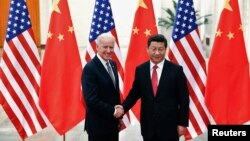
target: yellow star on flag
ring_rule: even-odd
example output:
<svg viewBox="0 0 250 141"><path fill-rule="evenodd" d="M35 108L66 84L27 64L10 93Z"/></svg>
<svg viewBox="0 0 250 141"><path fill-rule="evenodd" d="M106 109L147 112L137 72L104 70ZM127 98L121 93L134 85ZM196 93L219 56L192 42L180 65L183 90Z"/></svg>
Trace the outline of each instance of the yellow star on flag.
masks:
<svg viewBox="0 0 250 141"><path fill-rule="evenodd" d="M73 33L74 29L73 26L69 26L68 29L69 32L72 33Z"/></svg>
<svg viewBox="0 0 250 141"><path fill-rule="evenodd" d="M133 34L138 34L139 30L136 26L133 30Z"/></svg>
<svg viewBox="0 0 250 141"><path fill-rule="evenodd" d="M219 37L217 36L221 37L222 31L221 33L220 28L216 33L216 37Z"/></svg>
<svg viewBox="0 0 250 141"><path fill-rule="evenodd" d="M59 33L58 37L57 37L59 40L60 41L64 40L64 35L63 35Z"/></svg>
<svg viewBox="0 0 250 141"><path fill-rule="evenodd" d="M240 30L243 30L243 27L241 23L238 29Z"/></svg>
<svg viewBox="0 0 250 141"><path fill-rule="evenodd" d="M230 41L233 37L234 39L234 33L230 32L229 33L228 35L227 35Z"/></svg>
<svg viewBox="0 0 250 141"><path fill-rule="evenodd" d="M141 7L147 9L148 9L147 5L145 4L144 0L139 0L139 7Z"/></svg>
<svg viewBox="0 0 250 141"><path fill-rule="evenodd" d="M147 29L146 30L144 33L146 36L146 37L152 34L150 32L152 31Z"/></svg>
<svg viewBox="0 0 250 141"><path fill-rule="evenodd" d="M233 11L231 5L229 4L230 0L225 0L225 3L224 8L228 10Z"/></svg>
<svg viewBox="0 0 250 141"><path fill-rule="evenodd" d="M53 11L58 12L56 13L61 13L60 9L59 9L58 5L60 1L61 0L53 0Z"/></svg>
<svg viewBox="0 0 250 141"><path fill-rule="evenodd" d="M48 38L52 39L53 34L49 31L47 37Z"/></svg>

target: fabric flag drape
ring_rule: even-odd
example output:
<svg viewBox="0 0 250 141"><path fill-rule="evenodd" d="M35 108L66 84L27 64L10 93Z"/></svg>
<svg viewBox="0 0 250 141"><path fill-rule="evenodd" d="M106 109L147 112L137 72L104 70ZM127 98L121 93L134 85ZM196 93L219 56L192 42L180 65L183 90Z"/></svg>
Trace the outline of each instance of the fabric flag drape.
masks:
<svg viewBox="0 0 250 141"><path fill-rule="evenodd" d="M85 57L85 61L87 62L91 60L96 54L96 40L99 35L103 33L109 33L113 35L116 39L116 44L114 50L114 55L112 56L112 60L116 62L118 70L119 81L120 93L121 101L123 101L123 96L124 98L123 91L124 71L124 65L123 60L120 49L114 21L111 6L109 0L96 0L94 9L93 18L91 24L91 28L89 37L89 41L90 45L88 45ZM123 129L129 125L130 123L129 115L125 114L123 117Z"/></svg>
<svg viewBox="0 0 250 141"><path fill-rule="evenodd" d="M147 52L147 41L149 37L153 34L157 34L158 33L156 25L156 21L155 18L153 5L152 0L139 0L138 3L138 7L135 14L129 46L126 60L125 65L125 75L124 90L124 94L127 96L132 86L132 84L134 80L135 68L140 64L148 60L149 60L149 58ZM140 100L138 100L136 104L133 106L132 110L137 119L140 120Z"/></svg>
<svg viewBox="0 0 250 141"><path fill-rule="evenodd" d="M67 0L58 0L54 1L54 5L53 10L51 16L50 23L45 50L42 66L41 75L41 83L39 103L42 109L46 115L53 126L60 135L64 134L77 124L83 120L85 116L85 110L83 102L83 98L81 88L81 80L82 66L78 49L73 26L68 5Z"/></svg>
<svg viewBox="0 0 250 141"><path fill-rule="evenodd" d="M39 55L37 47L34 40L33 32L28 10L25 0L12 0L10 4L9 18L7 27L6 36L1 62L0 75L0 102L2 105L4 110L18 132L21 138L24 139L40 131L47 126L45 121L46 119L43 114L38 104L38 100L40 83L40 74L41 68Z"/></svg>
<svg viewBox="0 0 250 141"><path fill-rule="evenodd" d="M206 79L206 65L205 58L203 54L203 50L201 40L200 40L198 28L196 22L196 14L194 9L193 0L179 0L177 5L176 18L175 16L174 26L170 43L170 49L168 55L170 60L179 64L183 67L187 80L187 86L188 84L190 102L189 111L189 122L188 133L185 135L186 139L191 139L196 137L206 131L207 131L207 126L210 122L209 117L210 115L205 104L205 100L204 99L205 95Z"/></svg>
<svg viewBox="0 0 250 141"><path fill-rule="evenodd" d="M249 67L249 63L247 57L240 14L238 0L229 0L231 1L226 1L220 17L210 58L208 64L208 74L206 94L206 103L211 114L217 124L242 124L250 120L250 110L249 106L250 100L250 90Z"/></svg>

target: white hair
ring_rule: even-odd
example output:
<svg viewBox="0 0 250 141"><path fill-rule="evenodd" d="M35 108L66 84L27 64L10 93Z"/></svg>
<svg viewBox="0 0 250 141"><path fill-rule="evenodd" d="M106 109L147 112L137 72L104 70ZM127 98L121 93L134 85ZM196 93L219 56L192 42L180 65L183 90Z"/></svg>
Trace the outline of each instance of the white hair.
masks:
<svg viewBox="0 0 250 141"><path fill-rule="evenodd" d="M96 42L97 46L101 44L102 41L107 40L115 42L115 38L112 34L108 33L103 33L101 34L97 37Z"/></svg>

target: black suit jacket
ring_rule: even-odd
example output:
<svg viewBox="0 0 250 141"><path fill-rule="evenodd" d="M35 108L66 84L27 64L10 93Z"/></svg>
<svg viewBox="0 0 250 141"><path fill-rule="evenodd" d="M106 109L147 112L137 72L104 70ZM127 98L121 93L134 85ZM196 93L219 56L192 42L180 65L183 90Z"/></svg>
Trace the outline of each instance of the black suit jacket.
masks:
<svg viewBox="0 0 250 141"><path fill-rule="evenodd" d="M84 97L86 105L86 110L85 129L89 135L103 135L111 133L118 132L118 120L114 118L113 113L114 115L114 106L121 103L120 102L119 85L117 69L115 62L110 60L110 63L115 76L116 87L114 87L112 80L108 73L106 69L98 58L96 55L90 62L86 64L83 70L82 77L82 85Z"/></svg>
<svg viewBox="0 0 250 141"><path fill-rule="evenodd" d="M150 63L149 61L137 67L135 73L135 79L131 90L129 94L126 98L123 104L126 113L135 103L141 97L141 110L140 115L141 129L141 133L144 138L151 138L155 132L160 139L175 141L179 140L177 129L177 125L188 126L189 108L189 101L188 90L186 80L182 67L165 60L160 80L159 82L156 97L153 93L153 89L151 84L150 67Z"/></svg>

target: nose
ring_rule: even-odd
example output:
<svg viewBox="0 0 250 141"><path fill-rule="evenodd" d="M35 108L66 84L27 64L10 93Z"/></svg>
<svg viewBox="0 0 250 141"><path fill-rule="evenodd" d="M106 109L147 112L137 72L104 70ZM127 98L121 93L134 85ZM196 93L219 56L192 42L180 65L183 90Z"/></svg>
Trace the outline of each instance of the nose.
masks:
<svg viewBox="0 0 250 141"><path fill-rule="evenodd" d="M156 55L160 54L159 50L156 50L155 53Z"/></svg>
<svg viewBox="0 0 250 141"><path fill-rule="evenodd" d="M111 52L111 49L109 48L107 48L107 52Z"/></svg>

